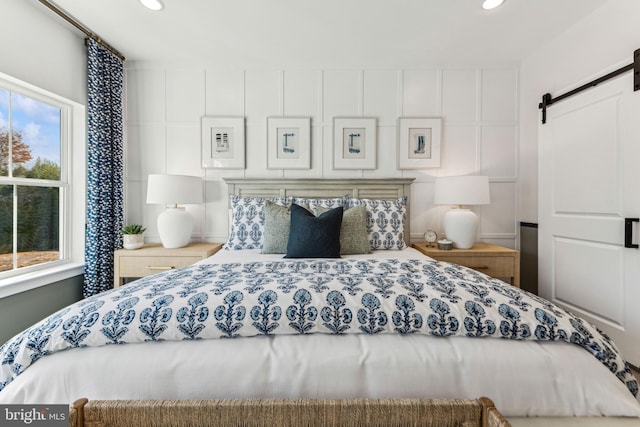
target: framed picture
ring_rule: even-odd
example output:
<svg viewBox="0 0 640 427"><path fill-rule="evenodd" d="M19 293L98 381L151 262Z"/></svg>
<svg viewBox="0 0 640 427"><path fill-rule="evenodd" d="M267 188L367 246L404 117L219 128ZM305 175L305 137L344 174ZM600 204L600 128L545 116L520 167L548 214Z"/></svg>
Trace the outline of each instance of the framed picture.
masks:
<svg viewBox="0 0 640 427"><path fill-rule="evenodd" d="M311 166L310 159L311 144L310 117L269 117L267 120L267 141L268 145L267 166L268 169L310 169Z"/></svg>
<svg viewBox="0 0 640 427"><path fill-rule="evenodd" d="M440 167L441 137L441 118L399 118L398 129L397 155L398 169L416 169L436 167Z"/></svg>
<svg viewBox="0 0 640 427"><path fill-rule="evenodd" d="M204 168L241 169L245 169L245 134L244 117L210 117L204 116L201 121L201 132L202 162Z"/></svg>
<svg viewBox="0 0 640 427"><path fill-rule="evenodd" d="M334 152L333 169L376 169L377 128L376 118L334 118Z"/></svg>

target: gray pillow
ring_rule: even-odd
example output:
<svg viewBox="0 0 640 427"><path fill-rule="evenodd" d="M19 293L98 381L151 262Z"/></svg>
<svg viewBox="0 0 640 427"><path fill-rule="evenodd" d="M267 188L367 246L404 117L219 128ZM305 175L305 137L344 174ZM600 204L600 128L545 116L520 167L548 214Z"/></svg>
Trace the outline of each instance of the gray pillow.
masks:
<svg viewBox="0 0 640 427"><path fill-rule="evenodd" d="M289 235L290 223L290 211L287 207L280 206L272 202L267 200L264 207L265 221L264 226L263 245L261 253L266 254L285 254Z"/></svg>
<svg viewBox="0 0 640 427"><path fill-rule="evenodd" d="M281 206L266 199L264 209L264 221L263 244L261 253L266 254L286 254L290 228L290 208ZM302 206L307 209L307 205Z"/></svg>
<svg viewBox="0 0 640 427"><path fill-rule="evenodd" d="M344 211L340 233L340 255L361 254L367 254L371 252L371 247L367 230L366 206L355 206ZM316 215L319 215L329 210L328 208L316 207Z"/></svg>

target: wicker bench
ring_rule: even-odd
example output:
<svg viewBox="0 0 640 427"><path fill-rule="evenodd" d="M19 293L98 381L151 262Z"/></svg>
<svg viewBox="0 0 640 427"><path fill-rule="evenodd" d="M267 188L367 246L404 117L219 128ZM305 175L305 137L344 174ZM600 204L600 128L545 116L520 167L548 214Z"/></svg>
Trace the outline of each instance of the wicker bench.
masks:
<svg viewBox="0 0 640 427"><path fill-rule="evenodd" d="M476 400L446 399L394 399L298 400L193 400L121 401L93 401L83 398L76 401L70 411L70 427L106 427L187 426L210 427L251 426L287 427L310 426L370 427L415 426L452 427L509 427L509 423L499 412L489 398L483 397Z"/></svg>

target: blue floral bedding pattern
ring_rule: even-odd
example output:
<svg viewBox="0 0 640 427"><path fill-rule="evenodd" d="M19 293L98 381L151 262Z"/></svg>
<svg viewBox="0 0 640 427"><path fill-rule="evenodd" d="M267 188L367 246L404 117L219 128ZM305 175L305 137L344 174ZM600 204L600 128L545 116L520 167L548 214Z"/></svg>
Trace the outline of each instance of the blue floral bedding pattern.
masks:
<svg viewBox="0 0 640 427"><path fill-rule="evenodd" d="M21 333L0 347L0 390L43 356L70 348L151 341L249 337L258 335L326 333L333 334L361 333L366 334L391 333L442 336L492 337L519 340L564 341L580 346L595 357L623 382L634 396L638 394L638 384L612 342L592 325L550 302L468 268L426 259L407 260L355 259L284 259L280 261L235 262L219 264L203 264L146 277L125 286L93 296L61 310Z"/></svg>

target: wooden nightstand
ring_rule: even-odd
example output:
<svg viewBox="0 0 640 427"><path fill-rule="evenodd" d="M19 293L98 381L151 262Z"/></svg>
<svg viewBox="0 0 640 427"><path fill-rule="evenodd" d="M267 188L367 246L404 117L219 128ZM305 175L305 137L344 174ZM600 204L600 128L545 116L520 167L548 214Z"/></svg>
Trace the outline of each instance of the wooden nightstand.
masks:
<svg viewBox="0 0 640 427"><path fill-rule="evenodd" d="M460 249L442 250L427 246L427 243L413 243L412 247L418 250L424 254L439 261L449 262L469 267L496 278L509 278L513 286L520 287L520 256L518 251L508 248L492 244L484 243L475 243L471 249Z"/></svg>
<svg viewBox="0 0 640 427"><path fill-rule="evenodd" d="M185 247L173 249L164 248L161 244L147 244L142 248L134 250L127 250L123 249L115 251L114 256L114 287L121 286L123 278L136 278L148 276L161 271L185 267L189 266L212 255L221 249L224 244L218 243L192 243Z"/></svg>

